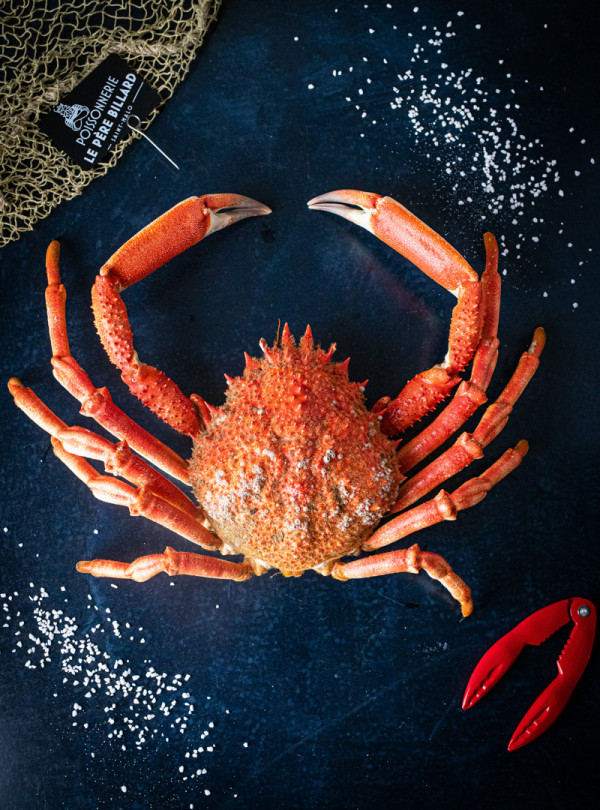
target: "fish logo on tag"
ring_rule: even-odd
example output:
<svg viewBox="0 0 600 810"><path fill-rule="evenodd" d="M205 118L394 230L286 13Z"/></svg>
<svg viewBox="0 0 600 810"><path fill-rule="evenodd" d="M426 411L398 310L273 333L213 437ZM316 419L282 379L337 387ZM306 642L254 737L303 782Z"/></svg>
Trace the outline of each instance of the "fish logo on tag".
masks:
<svg viewBox="0 0 600 810"><path fill-rule="evenodd" d="M39 126L50 138L54 144L65 152L82 168L93 168L129 132L127 121L133 116L141 122L158 105L160 97L121 57L112 53L86 77L52 110L40 118Z"/></svg>
<svg viewBox="0 0 600 810"><path fill-rule="evenodd" d="M90 111L88 107L77 104L70 105L59 103L54 111L63 117L66 125L71 129L78 132L82 127L84 121L90 113Z"/></svg>

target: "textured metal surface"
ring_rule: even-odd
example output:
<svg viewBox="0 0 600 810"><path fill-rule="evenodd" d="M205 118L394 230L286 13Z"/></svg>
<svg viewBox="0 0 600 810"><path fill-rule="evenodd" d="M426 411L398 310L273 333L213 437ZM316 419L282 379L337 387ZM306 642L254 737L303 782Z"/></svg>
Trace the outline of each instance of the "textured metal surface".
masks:
<svg viewBox="0 0 600 810"><path fill-rule="evenodd" d="M0 398L3 428L0 605L0 805L4 808L324 808L510 806L591 807L598 788L595 763L597 655L593 657L563 716L543 738L513 755L504 748L522 710L554 675L561 633L530 656L525 651L487 705L462 713L460 703L469 674L484 651L524 615L574 593L599 601L595 417L598 272L595 248L598 208L596 56L587 4L428 2L414 6L396 2L338 3L228 0L191 73L148 132L182 169L178 172L143 140L131 146L117 168L2 251L1 341L3 378L16 374L68 422L88 425L51 375L43 299L43 256L49 240L60 237L72 351L98 386L107 384L119 406L184 455L189 446L130 397L99 346L89 305L92 277L117 246L157 215L190 194L237 191L269 204L274 213L218 233L125 293L139 353L191 391L218 405L226 388L223 373L240 374L245 350L256 355L260 337L273 341L281 318L299 336L309 322L318 343L338 343L338 360L350 354L350 378L368 381L369 403L398 390L410 375L444 358L452 297L360 228L305 207L314 195L346 186L394 196L450 240L480 272L484 268L483 230L500 238L504 281L499 364L489 393L498 395L538 324L549 333L540 370L485 458L494 459L524 436L532 447L522 466L476 507L418 536L423 547L444 555L473 588L475 613L463 622L451 598L428 577L403 575L344 583L309 574L295 580L271 575L240 584L159 577L144 585L93 579L75 573L75 561L100 556L127 559L187 543L92 497L52 455L48 439L14 407L7 391Z"/></svg>

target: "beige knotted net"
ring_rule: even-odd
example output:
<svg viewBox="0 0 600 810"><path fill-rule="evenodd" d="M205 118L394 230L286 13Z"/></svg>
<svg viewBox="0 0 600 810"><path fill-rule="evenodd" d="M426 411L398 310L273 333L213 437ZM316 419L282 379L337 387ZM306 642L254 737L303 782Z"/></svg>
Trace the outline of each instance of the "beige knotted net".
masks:
<svg viewBox="0 0 600 810"><path fill-rule="evenodd" d="M111 53L117 53L158 92L162 103L172 95L176 86L184 77L220 5L220 0L0 0L0 247L32 228L36 221L46 216L60 202L80 194L86 185L114 165L136 134L132 133L117 143L100 165L88 170L79 167L38 128L37 121ZM147 120L153 120L156 109Z"/></svg>

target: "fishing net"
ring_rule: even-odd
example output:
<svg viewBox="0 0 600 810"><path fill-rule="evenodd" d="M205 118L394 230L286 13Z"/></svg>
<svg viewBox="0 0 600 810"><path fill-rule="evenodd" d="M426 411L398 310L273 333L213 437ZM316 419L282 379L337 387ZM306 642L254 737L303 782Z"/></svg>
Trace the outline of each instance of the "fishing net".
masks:
<svg viewBox="0 0 600 810"><path fill-rule="evenodd" d="M136 135L133 131L118 142L103 161L92 169L85 169L72 162L38 127L39 118L50 110L87 75L111 53L120 56L158 92L162 106L185 75L220 5L220 0L7 0L0 4L0 90L2 101L0 112L0 247L32 228L36 221L46 216L60 202L80 194L86 185L116 164L126 147ZM157 113L155 109L148 118L149 123Z"/></svg>

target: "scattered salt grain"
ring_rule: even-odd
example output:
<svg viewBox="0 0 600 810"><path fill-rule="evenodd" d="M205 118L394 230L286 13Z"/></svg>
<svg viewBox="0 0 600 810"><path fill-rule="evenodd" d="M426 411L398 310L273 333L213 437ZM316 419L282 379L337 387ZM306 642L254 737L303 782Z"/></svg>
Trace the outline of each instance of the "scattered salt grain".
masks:
<svg viewBox="0 0 600 810"><path fill-rule="evenodd" d="M72 688L74 699L71 704L71 729L83 728L88 736L91 732L104 733L104 739L123 752L132 747L140 752L150 741L155 745L169 742L171 731L178 730L185 735L196 708L192 693L183 687L191 678L191 674L158 672L148 658L143 669L137 672L126 658L111 656L107 650L114 647L114 639L120 637L119 622L99 614L95 622L80 627L77 620L52 604L52 597L44 587L38 588L31 581L27 597L28 613L14 608L13 599L19 596L18 592L0 594L5 620L4 628L13 629L14 641L13 654L23 656L23 667L34 670L52 666L62 677L63 688ZM187 751L186 756L197 760L215 751L216 742ZM182 781L207 775L207 769L199 764L192 774L181 777ZM215 729L215 720L209 720L200 737L205 740ZM139 627L136 635L127 621L125 625L133 634L130 639L141 644L146 640L138 636L144 629ZM88 708L94 711L94 724L86 715ZM182 775L186 768L180 764L177 771ZM58 692L53 692L55 699L64 699ZM92 749L90 756L93 761L96 755ZM120 790L127 793L127 786L123 785ZM20 637L28 639L25 647ZM161 699L167 692L170 700Z"/></svg>
<svg viewBox="0 0 600 810"><path fill-rule="evenodd" d="M406 39L393 54L384 52L390 41L389 30L385 34L384 44L377 50L377 61L390 67L366 74L370 54L339 56L332 79L345 102L360 101L354 105L360 125L356 135L363 141L373 126L393 126L395 132L404 127L401 138L420 162L425 158L439 165L438 175L446 193L450 190L456 198L462 214L477 223L493 219L496 228L506 222L523 225L532 218L540 199L546 195L565 199L558 162L541 138L528 137L521 129L530 130L530 121L521 119L522 92L531 93L527 76L518 80L510 69L510 60L499 58L496 63L507 67L499 87L494 77L482 75L463 61L468 48L445 49L450 39L463 35L474 38L483 25L472 18L470 27L464 10L455 12L460 21L447 19L408 31L392 26L395 36ZM522 247L507 233L500 254L505 257L513 251L520 260ZM376 28L365 26L376 46L380 45L382 22ZM530 242L536 245L542 243L541 235L535 235ZM388 114L382 104L387 92L389 100ZM578 144L585 144L586 139L578 137ZM405 159L410 150L402 149ZM419 12L419 6L413 6L413 12ZM538 85L538 92L544 92L544 87ZM573 176L582 176L578 168ZM403 64L398 54L405 54Z"/></svg>

